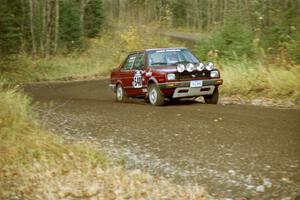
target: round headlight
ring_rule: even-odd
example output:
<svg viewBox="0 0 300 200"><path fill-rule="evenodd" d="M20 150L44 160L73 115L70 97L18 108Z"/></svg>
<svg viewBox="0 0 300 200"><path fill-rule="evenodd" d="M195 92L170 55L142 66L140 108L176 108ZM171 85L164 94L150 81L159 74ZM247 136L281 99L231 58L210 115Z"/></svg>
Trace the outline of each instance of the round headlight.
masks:
<svg viewBox="0 0 300 200"><path fill-rule="evenodd" d="M177 67L177 71L181 73L182 72L185 70L185 66L182 64L178 64Z"/></svg>
<svg viewBox="0 0 300 200"><path fill-rule="evenodd" d="M197 70L200 71L204 70L205 69L205 65L203 63L199 63L197 66Z"/></svg>
<svg viewBox="0 0 300 200"><path fill-rule="evenodd" d="M190 72L191 72L195 70L195 68L194 64L190 63L189 62L186 66L187 71Z"/></svg>
<svg viewBox="0 0 300 200"><path fill-rule="evenodd" d="M206 64L206 69L210 71L213 69L214 69L214 64L212 62L208 62L207 66Z"/></svg>
<svg viewBox="0 0 300 200"><path fill-rule="evenodd" d="M176 75L173 73L171 74L167 74L167 80L175 80L176 79Z"/></svg>
<svg viewBox="0 0 300 200"><path fill-rule="evenodd" d="M219 77L219 72L215 70L214 70L210 72L210 76L213 78L215 78Z"/></svg>

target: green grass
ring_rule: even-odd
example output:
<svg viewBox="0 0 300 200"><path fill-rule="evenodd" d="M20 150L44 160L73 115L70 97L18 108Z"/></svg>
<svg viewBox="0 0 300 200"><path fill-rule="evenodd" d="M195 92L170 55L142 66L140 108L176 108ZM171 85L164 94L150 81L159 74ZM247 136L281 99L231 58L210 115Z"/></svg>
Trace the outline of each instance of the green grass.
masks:
<svg viewBox="0 0 300 200"><path fill-rule="evenodd" d="M54 134L48 133L41 129L36 121L38 116L32 111L29 98L21 93L16 89L5 89L0 88L0 199L93 199L200 199L210 199L201 186L182 186L176 185L161 177L154 177L139 170L129 171L124 170L122 167L110 162L108 158L104 156L96 146L89 142L72 143Z"/></svg>

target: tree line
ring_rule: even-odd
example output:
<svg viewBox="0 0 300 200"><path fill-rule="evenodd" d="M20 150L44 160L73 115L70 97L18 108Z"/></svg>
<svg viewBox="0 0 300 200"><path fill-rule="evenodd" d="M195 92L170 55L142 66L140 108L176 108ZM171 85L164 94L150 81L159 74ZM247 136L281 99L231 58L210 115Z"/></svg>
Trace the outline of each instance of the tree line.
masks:
<svg viewBox="0 0 300 200"><path fill-rule="evenodd" d="M17 55L23 52L30 53L34 56L46 57L59 51L67 51L84 47L84 38L97 36L104 21L104 14L108 23L148 25L149 29L153 26L167 30L182 29L193 32L208 33L210 37L203 40L199 49L200 54L205 54L211 50L219 50L220 54L229 57L244 55L251 56L260 47L268 53L273 54L280 52L288 53L293 60L300 62L300 41L300 0L2 0L0 6L0 56Z"/></svg>
<svg viewBox="0 0 300 200"><path fill-rule="evenodd" d="M154 21L159 23L163 23L169 20L172 27L184 27L197 30L209 30L215 27L223 24L230 19L232 15L238 16L240 23L248 23L254 30L259 25L262 27L268 27L278 23L285 23L286 26L299 24L300 4L300 0L104 0L109 16L116 21L127 22L138 22L142 23Z"/></svg>
<svg viewBox="0 0 300 200"><path fill-rule="evenodd" d="M102 27L104 14L103 13L102 0L2 0L0 6L0 56L3 57L11 55L16 55L23 52L29 52L34 56L40 56L45 57L57 53L60 49L69 50L83 46L83 37L96 37Z"/></svg>
<svg viewBox="0 0 300 200"><path fill-rule="evenodd" d="M145 24L149 26L158 26L167 30L182 29L195 32L205 33L209 32L211 37L199 44L200 48L199 51L202 56L210 50L219 50L221 55L239 56L243 54L250 56L254 54L254 51L260 48L271 54L286 53L296 62L300 62L300 57L299 53L300 49L300 0L104 0L108 18L113 22L126 24L135 23L140 25Z"/></svg>

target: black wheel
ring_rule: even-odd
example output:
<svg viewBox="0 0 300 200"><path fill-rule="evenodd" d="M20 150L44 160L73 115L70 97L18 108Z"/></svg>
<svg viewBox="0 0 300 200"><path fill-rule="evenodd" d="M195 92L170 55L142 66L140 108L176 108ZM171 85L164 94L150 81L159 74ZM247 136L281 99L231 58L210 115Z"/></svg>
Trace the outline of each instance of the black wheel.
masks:
<svg viewBox="0 0 300 200"><path fill-rule="evenodd" d="M148 96L150 104L157 106L161 106L164 105L164 97L161 93L161 92L158 87L154 84L150 84L148 88Z"/></svg>
<svg viewBox="0 0 300 200"><path fill-rule="evenodd" d="M218 88L215 88L215 89L212 95L207 95L203 96L205 101L205 103L210 104L217 104L218 102L219 95Z"/></svg>
<svg viewBox="0 0 300 200"><path fill-rule="evenodd" d="M122 86L120 85L122 84L118 84L116 88L116 101L119 102L125 102L126 98L126 95L124 90Z"/></svg>

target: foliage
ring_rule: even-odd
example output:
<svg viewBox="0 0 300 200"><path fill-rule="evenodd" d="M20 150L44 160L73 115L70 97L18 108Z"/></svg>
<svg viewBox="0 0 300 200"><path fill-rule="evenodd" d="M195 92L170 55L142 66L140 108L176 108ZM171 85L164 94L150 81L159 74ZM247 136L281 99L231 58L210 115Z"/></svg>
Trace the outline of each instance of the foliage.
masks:
<svg viewBox="0 0 300 200"><path fill-rule="evenodd" d="M103 18L102 0L80 0L76 1L68 0L30 0L26 1L22 0L4 0L0 5L0 57L7 57L16 56L21 53L30 53L35 57L46 57L52 54L56 54L60 50L66 52L75 48L79 48L83 47L83 39L85 36L90 37L96 37L102 28Z"/></svg>
<svg viewBox="0 0 300 200"><path fill-rule="evenodd" d="M80 20L80 15L79 4L71 1L61 1L60 4L60 33L60 38L63 43L69 48L76 48L81 47L82 43L81 37Z"/></svg>
<svg viewBox="0 0 300 200"><path fill-rule="evenodd" d="M272 63L274 58L279 57L283 60L277 63L279 64L284 62L298 64L300 59L297 59L296 50L299 39L297 36L300 30L300 26L298 22L300 21L299 9L300 4L294 0L276 1L254 0L234 0L236 1L224 0L213 1L211 0L169 0L165 1L157 0L138 0L134 1L128 0L116 0L112 2L108 0L104 0L107 18L114 22L121 24L148 24L150 29L153 24L157 24L164 31L169 32L181 30L193 33L197 33L212 35L208 38L202 38L198 50L199 54L206 59L208 53L232 60L237 59L244 56L256 59L256 55L260 60L262 51L265 52L265 59ZM162 21L167 17L168 24ZM118 12L109 12L112 10L118 10Z"/></svg>
<svg viewBox="0 0 300 200"><path fill-rule="evenodd" d="M296 63L300 63L300 52L299 54L300 50L300 33L296 33L298 34L295 34L292 40L288 43L287 44L287 50L290 58Z"/></svg>
<svg viewBox="0 0 300 200"><path fill-rule="evenodd" d="M32 58L26 54L20 55L18 59L13 61L0 61L0 65L3 66L2 71L0 67L1 76L7 80L16 82L33 81L60 79L66 80L87 77L104 76L108 74L112 68L117 67L129 52L140 49L159 47L178 46L163 37L158 37L132 27L127 30L119 31L106 31L101 38L89 39L84 42L90 47L85 51L80 52L76 51L67 55L58 55L45 58Z"/></svg>
<svg viewBox="0 0 300 200"><path fill-rule="evenodd" d="M6 56L6 55L18 53L20 49L21 43L20 36L21 38L20 31L21 27L18 22L22 20L18 14L19 13L23 14L21 9L20 4L15 1L9 1L5 0L4 2L0 4L0 57L2 56ZM10 7L12 7L15 9L10 9Z"/></svg>
<svg viewBox="0 0 300 200"><path fill-rule="evenodd" d="M187 10L182 8L188 7L187 6L188 1L187 3L185 0L176 0L171 3L171 10L173 15L172 18L174 26L178 27L179 26L184 26L186 22L186 18L185 17L187 14Z"/></svg>
<svg viewBox="0 0 300 200"><path fill-rule="evenodd" d="M285 23L268 25L269 26L258 24L256 29L252 30L248 23L242 24L236 13L236 15L232 14L226 20L224 25L214 30L209 36L200 38L196 51L199 56L205 60L210 59L240 60L245 58L262 60L266 60L271 63L277 63L278 65L294 64L299 64L299 53L296 52L299 50L299 32L295 26L288 27Z"/></svg>
<svg viewBox="0 0 300 200"><path fill-rule="evenodd" d="M250 58L254 55L254 50L253 37L251 31L248 27L244 25L238 24L233 20L232 20L219 29L215 30L210 37L200 39L198 43L197 54L201 59L208 60L212 56L219 58L225 58L229 60L236 60L241 57L246 57Z"/></svg>
<svg viewBox="0 0 300 200"><path fill-rule="evenodd" d="M84 27L85 35L90 38L96 37L100 31L102 27L104 17L103 13L102 4L102 0L90 0L87 4L85 8L84 25Z"/></svg>

